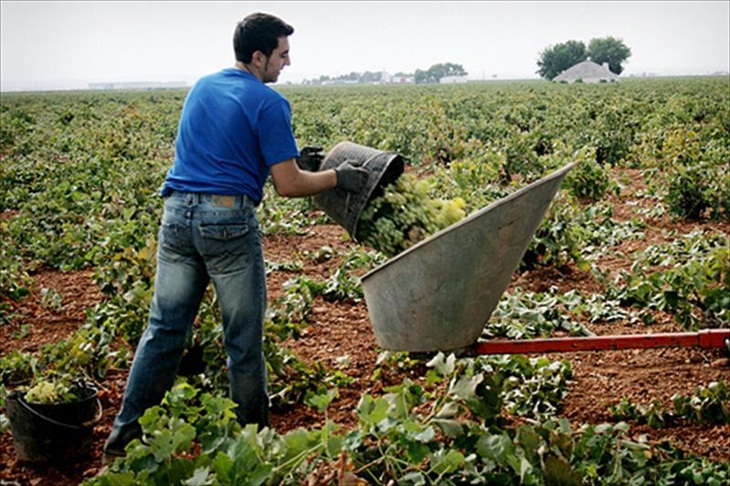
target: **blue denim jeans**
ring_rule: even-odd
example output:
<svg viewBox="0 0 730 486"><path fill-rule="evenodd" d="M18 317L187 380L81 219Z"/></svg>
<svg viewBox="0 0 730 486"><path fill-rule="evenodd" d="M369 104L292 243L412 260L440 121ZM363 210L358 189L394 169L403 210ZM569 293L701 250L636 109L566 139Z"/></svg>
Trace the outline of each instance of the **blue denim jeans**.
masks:
<svg viewBox="0 0 730 486"><path fill-rule="evenodd" d="M236 414L241 424L256 423L261 427L268 425L268 398L266 366L263 353L263 325L266 307L266 279L260 232L254 204L246 196L224 196L176 192L165 198L164 213L158 237L158 257L154 296L151 305L148 325L137 347L124 394L122 406L105 447L108 452L121 454L127 443L141 434L138 420L147 408L158 404L174 382L187 338L209 282L213 283L221 311L231 399L237 403Z"/></svg>

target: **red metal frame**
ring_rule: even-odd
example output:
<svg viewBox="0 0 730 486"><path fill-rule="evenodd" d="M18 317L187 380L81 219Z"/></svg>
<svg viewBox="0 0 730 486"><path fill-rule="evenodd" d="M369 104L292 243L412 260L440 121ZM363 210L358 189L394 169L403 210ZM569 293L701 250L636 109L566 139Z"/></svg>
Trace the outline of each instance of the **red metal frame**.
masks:
<svg viewBox="0 0 730 486"><path fill-rule="evenodd" d="M599 336L589 337L575 337L501 341L484 341L474 344L476 354L517 354L598 350L635 349L667 347L698 347L707 349L728 347L730 352L730 329L708 329L697 332Z"/></svg>

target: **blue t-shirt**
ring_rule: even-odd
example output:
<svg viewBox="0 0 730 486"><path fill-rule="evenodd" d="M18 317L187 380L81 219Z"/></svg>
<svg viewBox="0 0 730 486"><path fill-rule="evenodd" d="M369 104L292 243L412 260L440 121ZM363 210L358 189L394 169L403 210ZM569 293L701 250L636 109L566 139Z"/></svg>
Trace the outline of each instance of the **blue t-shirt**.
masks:
<svg viewBox="0 0 730 486"><path fill-rule="evenodd" d="M201 78L189 92L184 103L177 133L174 162L162 187L163 197L173 190L189 192L229 195L248 195L256 204L263 198L263 188L271 166L298 156L299 154L292 130L290 104L282 95L267 86L251 74L234 68L230 68Z"/></svg>

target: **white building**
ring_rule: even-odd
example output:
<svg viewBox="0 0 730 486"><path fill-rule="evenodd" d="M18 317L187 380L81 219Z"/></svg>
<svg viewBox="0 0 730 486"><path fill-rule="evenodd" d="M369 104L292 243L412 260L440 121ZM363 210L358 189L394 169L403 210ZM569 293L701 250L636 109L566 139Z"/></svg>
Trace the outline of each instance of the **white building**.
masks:
<svg viewBox="0 0 730 486"><path fill-rule="evenodd" d="M561 82L573 83L577 81L588 83L611 82L618 81L619 76L609 70L606 62L602 65L587 60L579 63L565 70L561 74L554 78L554 81Z"/></svg>
<svg viewBox="0 0 730 486"><path fill-rule="evenodd" d="M457 84L466 83L467 81L467 76L463 75L455 75L451 76L445 76L440 79L439 83L442 84Z"/></svg>
<svg viewBox="0 0 730 486"><path fill-rule="evenodd" d="M143 90L166 89L173 89L186 88L187 84L184 82L102 82L98 83L89 83L88 87L92 90Z"/></svg>
<svg viewBox="0 0 730 486"><path fill-rule="evenodd" d="M399 84L414 84L415 82L415 77L411 76L392 76L390 80L390 83Z"/></svg>

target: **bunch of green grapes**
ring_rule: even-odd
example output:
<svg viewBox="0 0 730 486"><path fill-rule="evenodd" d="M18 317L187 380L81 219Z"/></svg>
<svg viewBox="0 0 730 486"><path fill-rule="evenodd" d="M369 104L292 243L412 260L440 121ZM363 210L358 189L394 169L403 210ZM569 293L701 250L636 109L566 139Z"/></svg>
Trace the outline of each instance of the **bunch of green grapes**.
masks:
<svg viewBox="0 0 730 486"><path fill-rule="evenodd" d="M395 182L385 187L383 195L371 201L363 211L359 222L356 236L358 241L390 257L394 256L440 230L462 219L465 215L465 201L458 197L452 200L433 199L429 197L429 186L427 181L421 180L410 174L404 174Z"/></svg>
<svg viewBox="0 0 730 486"><path fill-rule="evenodd" d="M44 380L38 382L27 390L24 397L26 402L36 404L55 404L70 403L81 399L79 386L62 380Z"/></svg>

